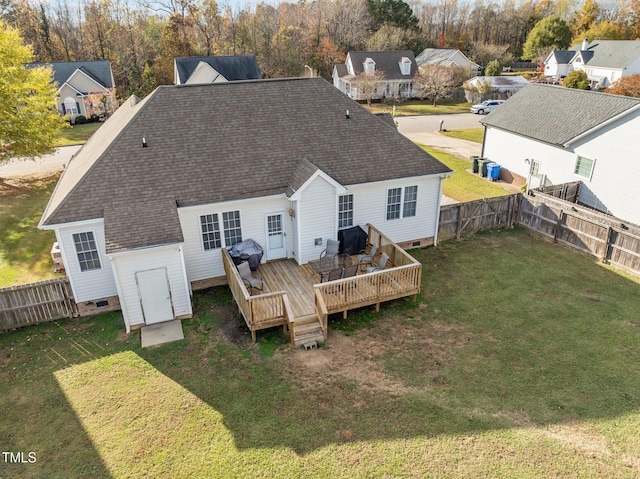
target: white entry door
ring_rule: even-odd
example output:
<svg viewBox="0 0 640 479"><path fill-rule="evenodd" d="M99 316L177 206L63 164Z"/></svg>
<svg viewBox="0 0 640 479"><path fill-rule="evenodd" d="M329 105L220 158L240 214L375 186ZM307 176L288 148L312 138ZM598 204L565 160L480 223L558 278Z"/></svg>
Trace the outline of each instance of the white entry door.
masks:
<svg viewBox="0 0 640 479"><path fill-rule="evenodd" d="M144 318L147 325L171 320L175 319L172 304L166 267L152 270L144 271L135 273L136 281L138 285L139 295L143 311Z"/></svg>
<svg viewBox="0 0 640 479"><path fill-rule="evenodd" d="M286 243L284 225L284 212L265 214L265 227L267 234L267 251L266 249L267 260L271 260L286 257Z"/></svg>

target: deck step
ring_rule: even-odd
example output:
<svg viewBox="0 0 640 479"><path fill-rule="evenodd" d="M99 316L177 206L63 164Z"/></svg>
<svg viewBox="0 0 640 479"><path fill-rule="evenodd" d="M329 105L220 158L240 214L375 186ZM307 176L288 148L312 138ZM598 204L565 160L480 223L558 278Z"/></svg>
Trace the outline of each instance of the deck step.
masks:
<svg viewBox="0 0 640 479"><path fill-rule="evenodd" d="M324 342L324 336L321 330L313 334L308 334L301 337L296 336L295 342L294 343L295 347L300 347L304 344L309 343L316 343L316 344Z"/></svg>
<svg viewBox="0 0 640 479"><path fill-rule="evenodd" d="M310 315L300 316L295 318L293 323L294 339L294 343L295 347L300 347L306 345L304 344L319 343L324 342L325 339L320 320L316 314L308 314Z"/></svg>

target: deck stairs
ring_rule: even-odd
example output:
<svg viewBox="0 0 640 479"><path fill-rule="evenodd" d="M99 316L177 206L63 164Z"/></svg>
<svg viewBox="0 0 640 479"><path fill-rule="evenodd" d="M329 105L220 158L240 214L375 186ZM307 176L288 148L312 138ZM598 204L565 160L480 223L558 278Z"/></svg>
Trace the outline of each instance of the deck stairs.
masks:
<svg viewBox="0 0 640 479"><path fill-rule="evenodd" d="M305 344L312 343L321 343L325 341L325 337L322 329L322 325L317 314L313 313L308 315L296 317L292 325L292 335L293 333L292 344L296 347L301 347Z"/></svg>

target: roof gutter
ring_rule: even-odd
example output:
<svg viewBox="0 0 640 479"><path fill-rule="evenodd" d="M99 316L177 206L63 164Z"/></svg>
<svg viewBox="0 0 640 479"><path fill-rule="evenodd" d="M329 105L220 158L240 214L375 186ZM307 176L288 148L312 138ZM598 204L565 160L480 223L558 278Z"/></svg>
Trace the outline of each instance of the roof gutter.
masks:
<svg viewBox="0 0 640 479"><path fill-rule="evenodd" d="M568 148L572 144L581 140L587 136L600 129L609 125L623 117L628 115L640 109L640 102L638 104L619 114L588 130L573 138L561 145L565 148Z"/></svg>

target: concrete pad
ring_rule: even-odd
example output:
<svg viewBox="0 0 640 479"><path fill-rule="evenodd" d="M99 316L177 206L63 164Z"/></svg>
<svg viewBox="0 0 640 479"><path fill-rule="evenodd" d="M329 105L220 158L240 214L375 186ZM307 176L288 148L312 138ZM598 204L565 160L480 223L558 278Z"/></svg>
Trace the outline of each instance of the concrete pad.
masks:
<svg viewBox="0 0 640 479"><path fill-rule="evenodd" d="M181 320L175 320L141 327L141 347L147 347L179 340L184 339Z"/></svg>

